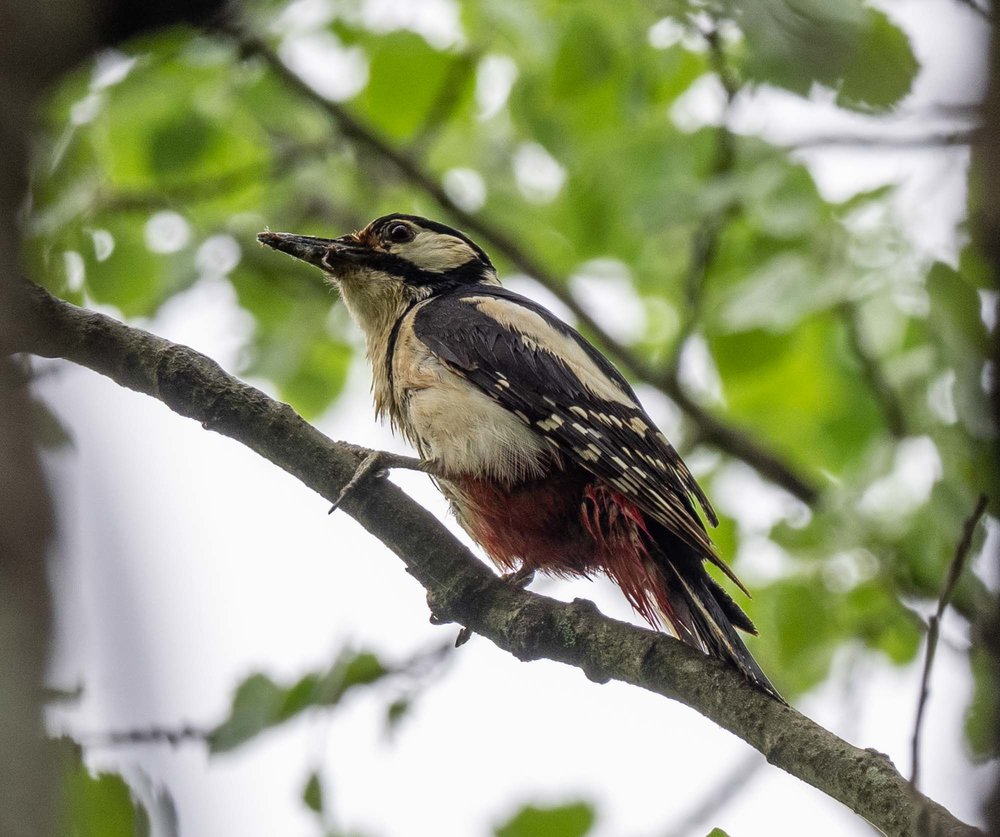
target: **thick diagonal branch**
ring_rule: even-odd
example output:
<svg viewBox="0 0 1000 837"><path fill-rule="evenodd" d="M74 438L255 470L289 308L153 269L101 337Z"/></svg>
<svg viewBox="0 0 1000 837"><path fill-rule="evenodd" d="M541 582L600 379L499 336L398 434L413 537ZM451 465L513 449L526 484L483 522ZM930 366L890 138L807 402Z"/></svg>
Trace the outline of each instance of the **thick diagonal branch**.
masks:
<svg viewBox="0 0 1000 837"><path fill-rule="evenodd" d="M617 680L636 685L688 705L759 750L769 761L841 801L888 835L912 835L919 816L928 836L971 837L982 833L954 818L947 810L912 790L884 755L854 747L802 715L756 689L732 669L667 636L603 617L590 602L561 603L502 582L425 510L387 480L371 480L345 498L342 508L391 549L426 590L436 616L463 624L524 661L545 658L577 666L593 681ZM17 348L47 357L61 357L106 375L121 385L157 398L176 412L239 441L332 502L356 470L359 460L355 447L333 442L297 415L292 408L229 376L213 361L195 351L54 298L39 287L26 288L28 326Z"/></svg>

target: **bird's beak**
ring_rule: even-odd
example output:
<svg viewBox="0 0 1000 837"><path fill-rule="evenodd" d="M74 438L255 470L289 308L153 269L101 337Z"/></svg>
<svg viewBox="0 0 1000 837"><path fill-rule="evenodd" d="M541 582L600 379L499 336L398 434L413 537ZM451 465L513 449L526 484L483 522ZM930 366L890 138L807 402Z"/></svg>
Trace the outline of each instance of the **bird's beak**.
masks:
<svg viewBox="0 0 1000 837"><path fill-rule="evenodd" d="M279 232L264 231L257 235L258 242L271 248L288 254L325 271L334 270L337 266L355 261L365 249L354 235L346 235L336 239L330 239Z"/></svg>

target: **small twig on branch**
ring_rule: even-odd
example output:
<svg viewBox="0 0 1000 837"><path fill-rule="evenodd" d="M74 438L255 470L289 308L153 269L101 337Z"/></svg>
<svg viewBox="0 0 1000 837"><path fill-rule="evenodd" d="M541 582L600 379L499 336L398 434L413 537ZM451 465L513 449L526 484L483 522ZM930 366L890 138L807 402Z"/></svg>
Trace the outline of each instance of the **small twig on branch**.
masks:
<svg viewBox="0 0 1000 837"><path fill-rule="evenodd" d="M727 59L718 27L717 22L708 29L701 32L708 48L710 62L725 92L727 100L727 108L732 105L740 90L740 83L734 72L733 67Z"/></svg>
<svg viewBox="0 0 1000 837"><path fill-rule="evenodd" d="M68 733L75 742L86 748L111 747L164 743L174 746L189 742L199 742L210 746L215 742L219 726L207 727L189 724L174 726L152 725L148 727L125 729L94 733ZM426 680L432 675L439 675L443 670L443 666L451 657L455 647L450 643L445 643L418 652L408 659L387 669L386 674L393 677L406 676ZM312 704L318 708L332 708L337 704ZM370 686L374 684L366 683L361 685ZM359 688L356 684L350 688Z"/></svg>
<svg viewBox="0 0 1000 837"><path fill-rule="evenodd" d="M911 747L912 768L910 782L914 788L918 787L920 766L920 740L924 715L929 696L929 682L939 637L941 619L951 600L955 588L964 568L974 532L987 507L987 496L981 495L972 514L966 520L943 586L935 613L930 618L928 623L927 644Z"/></svg>
<svg viewBox="0 0 1000 837"><path fill-rule="evenodd" d="M525 251L515 239L482 217L465 210L453 201L435 177L425 170L412 155L397 148L341 105L324 97L290 69L266 43L238 28L229 34L238 40L244 54L260 57L290 89L319 107L345 136L357 144L358 148L391 164L402 177L427 195L468 232L480 238L521 272L534 278L554 294L571 312L584 330L590 333L610 357L636 378L664 391L698 428L700 438L732 456L740 458L807 504L813 503L819 495L819 489L779 455L763 446L744 431L731 426L711 415L684 393L674 377L650 366L629 347L609 335L568 290L567 282L551 273Z"/></svg>
<svg viewBox="0 0 1000 837"><path fill-rule="evenodd" d="M915 792L886 757L854 746L753 686L733 668L666 635L605 617L588 601L563 603L501 581L432 515L388 480L373 480L344 499L343 509L400 557L408 572L425 588L431 610L438 618L463 624L521 660L548 659L576 666L598 684L614 679L635 685L692 707L764 754L768 761L844 803L888 835L911 836L919 816L928 824L925 833L949 837L983 837L980 831L959 821L948 810ZM357 470L359 458L309 425L289 407L226 374L215 362L196 351L59 300L37 286L24 287L25 320L9 340L13 350L67 359L110 377L121 385L156 398L175 411L250 448L331 501Z"/></svg>
<svg viewBox="0 0 1000 837"><path fill-rule="evenodd" d="M703 313L706 284L717 255L721 236L727 223L739 209L731 202L708 214L701 220L692 236L688 266L683 279L686 310L672 356L667 365L671 388L682 390L679 377L681 357L687 342L694 332ZM725 91L726 99L721 121L714 134L714 153L709 178L723 178L734 169L736 160L733 138L728 126L730 113L739 90L739 84L726 57L718 30L714 28L701 33L708 47L711 63Z"/></svg>
<svg viewBox="0 0 1000 837"><path fill-rule="evenodd" d="M855 307L850 302L844 302L839 307L850 347L860 367L860 371L882 414L890 434L897 439L904 438L908 432L903 409L878 360L871 351L865 340Z"/></svg>
<svg viewBox="0 0 1000 837"><path fill-rule="evenodd" d="M208 742L212 733L210 729L189 725L183 725L176 727L154 726L97 733L86 733L73 735L74 740L84 748L98 748L163 743L175 746L191 741Z"/></svg>

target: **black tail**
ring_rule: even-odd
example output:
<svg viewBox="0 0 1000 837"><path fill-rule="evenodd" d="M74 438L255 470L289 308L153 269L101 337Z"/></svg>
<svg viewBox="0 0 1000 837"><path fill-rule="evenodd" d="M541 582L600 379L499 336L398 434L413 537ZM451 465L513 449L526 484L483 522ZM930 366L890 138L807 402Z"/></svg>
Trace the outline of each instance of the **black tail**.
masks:
<svg viewBox="0 0 1000 837"><path fill-rule="evenodd" d="M662 573L668 608L662 608L664 621L672 628L681 640L711 656L728 661L756 685L780 701L785 702L747 649L736 629L755 635L757 631L750 619L720 585L711 578L693 549L672 535L668 535L649 549ZM664 549L664 541L670 544Z"/></svg>

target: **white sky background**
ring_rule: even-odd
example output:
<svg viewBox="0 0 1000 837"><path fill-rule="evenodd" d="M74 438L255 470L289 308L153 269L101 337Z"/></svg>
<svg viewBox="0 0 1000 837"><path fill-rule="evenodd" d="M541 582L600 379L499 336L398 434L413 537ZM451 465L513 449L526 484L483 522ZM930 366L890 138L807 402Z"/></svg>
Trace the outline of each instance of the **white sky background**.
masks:
<svg viewBox="0 0 1000 837"><path fill-rule="evenodd" d="M224 715L236 682L255 670L283 679L326 666L343 644L375 648L391 660L442 642L458 628L430 626L423 591L388 551L344 514L327 517L325 501L246 449L84 369L45 362L37 388L74 434L73 448L46 456L59 506L63 564L56 577L60 629L52 679L61 687L85 686L78 708L53 712L54 725L80 734L152 725L213 724ZM600 837L662 835L752 751L746 745L686 708L622 684L594 685L577 670L545 661L524 665L477 636L457 653L448 674L424 696L390 742L383 735L384 700L365 694L329 716L303 718L231 754L209 760L200 744L93 750L90 761L142 772L169 789L178 804L183 837L317 835L316 819L299 800L308 771L319 765L338 826L380 835L483 836L524 802L554 803L580 797L597 803ZM965 150L832 150L809 151L806 157L827 193L840 196L890 180L903 183L898 206L917 249L933 256L953 256L964 199ZM799 708L853 742L885 751L907 773L920 663L901 670L847 650L839 662L843 672ZM978 820L979 799L991 780L990 770L970 768L962 749L961 723L971 684L958 647L967 641L960 620L949 620L938 656L924 738L924 789L963 819ZM941 103L973 101L979 89L984 32L976 17L951 0L908 0L884 5L910 32L924 69L903 111L916 114ZM872 831L842 806L774 768L764 768L738 798L691 833L703 834L716 825L736 836L821 834L868 835ZM207 278L175 300L148 326L158 334L196 347L232 370L247 329L225 279ZM735 126L781 140L869 127L869 121L773 94L736 113ZM358 362L344 397L317 423L327 435L368 445L401 449L372 419L366 366ZM603 583L538 581L533 588L563 598L592 597L609 616L632 618L618 591ZM443 518L446 506L424 477L399 473L393 478ZM684 103L692 120L713 118L711 90Z"/></svg>

